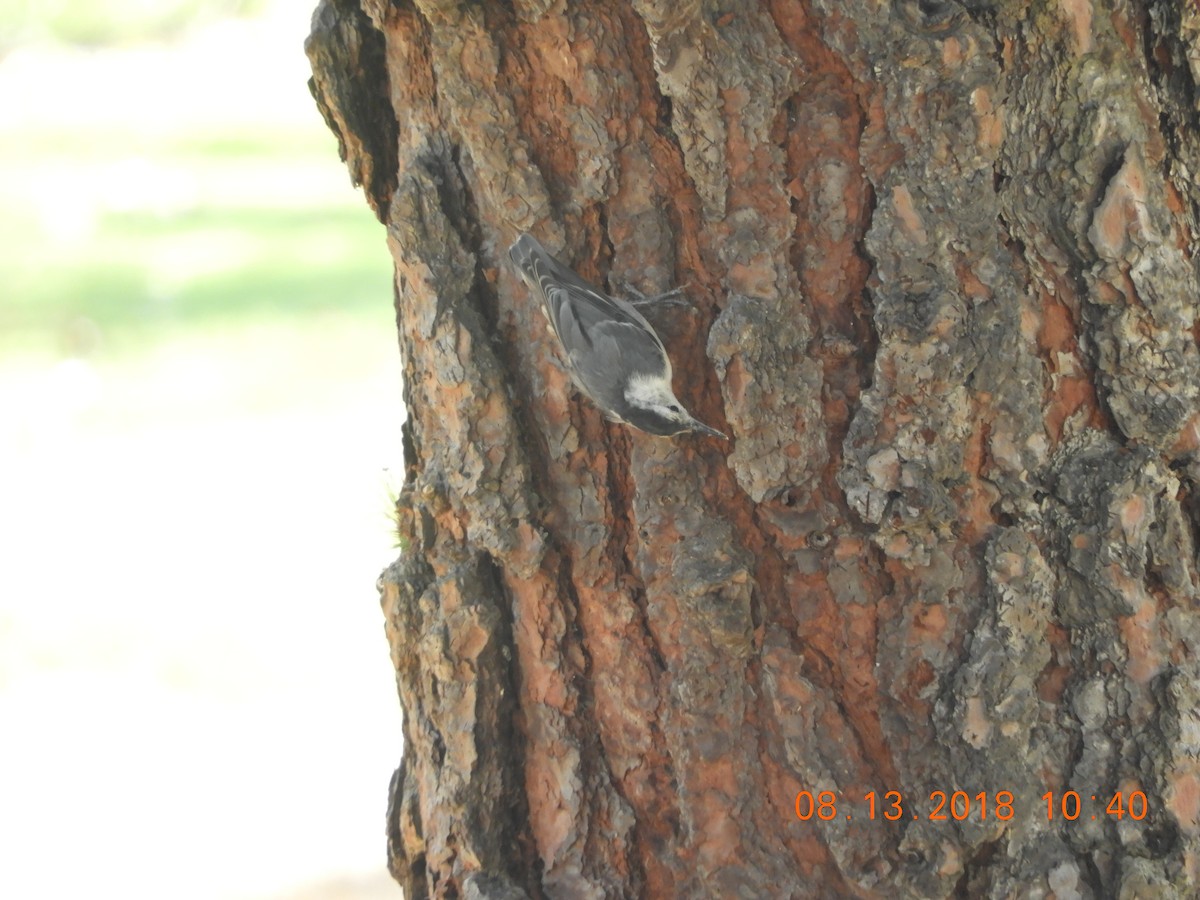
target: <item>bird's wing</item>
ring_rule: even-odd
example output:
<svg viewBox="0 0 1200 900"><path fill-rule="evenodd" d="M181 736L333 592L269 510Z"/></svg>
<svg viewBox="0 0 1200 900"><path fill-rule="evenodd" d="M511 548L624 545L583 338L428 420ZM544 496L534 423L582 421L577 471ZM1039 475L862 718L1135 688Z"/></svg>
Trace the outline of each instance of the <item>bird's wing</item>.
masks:
<svg viewBox="0 0 1200 900"><path fill-rule="evenodd" d="M610 325L629 326L629 332L617 328L612 334L622 334L622 341L635 332L644 331L659 351L665 353L661 342L648 322L635 307L625 301L605 295L551 255L531 236L523 234L511 252L514 260L524 271L528 280L539 288L549 320L569 353L573 348L588 349Z"/></svg>
<svg viewBox="0 0 1200 900"><path fill-rule="evenodd" d="M648 321L628 302L605 295L548 253L535 238L527 234L521 236L510 250L510 255L531 285L541 294L546 314L565 351L568 363L581 387L603 406L610 409L625 402L624 388L629 377L638 374L665 374L670 380L670 363L663 344Z"/></svg>
<svg viewBox="0 0 1200 900"><path fill-rule="evenodd" d="M606 296L588 285L576 276L573 281L555 280L545 285L543 292L548 313L555 330L568 352L589 350L609 340L616 341L620 346L651 347L661 354L665 352L661 342L654 330L636 309L624 301Z"/></svg>

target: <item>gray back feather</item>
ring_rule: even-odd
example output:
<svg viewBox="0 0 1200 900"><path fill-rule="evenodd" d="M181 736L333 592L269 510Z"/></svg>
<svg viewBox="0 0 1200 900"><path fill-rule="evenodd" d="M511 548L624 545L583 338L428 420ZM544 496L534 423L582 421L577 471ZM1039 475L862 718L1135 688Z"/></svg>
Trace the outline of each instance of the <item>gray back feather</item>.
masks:
<svg viewBox="0 0 1200 900"><path fill-rule="evenodd" d="M629 375L666 373L670 379L670 364L663 344L646 319L628 302L603 294L549 254L535 238L525 234L514 244L510 254L531 286L540 293L547 316L564 349L568 362L579 385L604 407L612 408L624 400L620 390Z"/></svg>

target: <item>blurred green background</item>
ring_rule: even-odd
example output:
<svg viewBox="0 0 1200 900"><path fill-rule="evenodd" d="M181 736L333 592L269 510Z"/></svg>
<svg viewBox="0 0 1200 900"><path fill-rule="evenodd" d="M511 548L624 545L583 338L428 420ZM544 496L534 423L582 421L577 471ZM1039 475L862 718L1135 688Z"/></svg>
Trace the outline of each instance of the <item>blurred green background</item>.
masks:
<svg viewBox="0 0 1200 900"><path fill-rule="evenodd" d="M373 581L395 554L388 499L400 476L401 387L384 232L353 187L307 90L303 43L312 9L310 2L149 0L0 0L0 515L0 825L1 897L356 898L400 896L384 871L383 823L388 779L400 756L400 719Z"/></svg>

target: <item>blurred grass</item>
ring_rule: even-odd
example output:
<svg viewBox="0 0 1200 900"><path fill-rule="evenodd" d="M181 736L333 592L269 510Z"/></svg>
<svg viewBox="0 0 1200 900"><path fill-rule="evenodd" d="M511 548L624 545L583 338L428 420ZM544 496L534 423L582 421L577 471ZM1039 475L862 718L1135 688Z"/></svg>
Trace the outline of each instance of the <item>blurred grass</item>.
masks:
<svg viewBox="0 0 1200 900"><path fill-rule="evenodd" d="M222 29L221 16L261 13L267 0L49 0L0 0L0 46L20 49L1 61L8 71L0 92L16 102L0 110L0 355L48 359L127 353L199 328L222 328L318 314L358 317L385 312L391 294L383 233L336 159L336 142L324 127L307 91L299 38L281 66L278 51L258 59L260 43ZM153 43L204 25L211 34L181 58L171 44ZM28 60L56 45L64 65ZM128 51L71 49L63 44L116 44ZM197 79L188 69L222 63Z"/></svg>
<svg viewBox="0 0 1200 900"><path fill-rule="evenodd" d="M19 348L40 353L77 353L81 331L118 347L157 340L180 328L257 320L267 316L333 312L349 315L378 312L388 299L383 230L349 188L336 198L327 190L309 194L299 188L318 168L327 176L335 165L333 143L276 132L205 135L199 140L174 139L144 155L126 156L129 141L112 132L85 141L86 152L71 158L61 148L80 145L37 133L23 135L21 141L0 143L0 204L0 285L0 352ZM44 188L28 190L30 174ZM62 185L65 172L77 184Z"/></svg>
<svg viewBox="0 0 1200 900"><path fill-rule="evenodd" d="M231 15L252 15L264 7L264 0L104 0L0 0L0 47L26 41L52 38L69 43L88 46L126 44L149 39L165 39L177 37L186 29L200 21Z"/></svg>
<svg viewBox="0 0 1200 900"><path fill-rule="evenodd" d="M56 339L84 319L109 338L154 340L173 328L202 324L233 324L232 320L335 310L344 313L376 311L386 299L387 284L380 279L381 240L379 224L349 207L315 207L292 210L199 206L162 214L147 210L101 211L90 225L89 241L69 248L39 241L35 223L9 209L0 209L0 237L7 245L6 259L0 266L0 281L7 285L8 300L0 309L0 328L8 339L29 345Z"/></svg>

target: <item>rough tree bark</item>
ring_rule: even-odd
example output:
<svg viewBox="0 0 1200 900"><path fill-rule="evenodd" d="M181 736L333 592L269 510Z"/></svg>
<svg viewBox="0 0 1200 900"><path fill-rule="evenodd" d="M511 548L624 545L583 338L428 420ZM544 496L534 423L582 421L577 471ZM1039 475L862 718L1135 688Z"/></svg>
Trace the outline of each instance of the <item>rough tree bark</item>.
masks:
<svg viewBox="0 0 1200 900"><path fill-rule="evenodd" d="M1200 523L1196 248L1200 210L1200 15L1193 4L1148 0L968 1L882 0L511 0L321 0L308 44L315 95L356 181L387 230L407 399L407 482L397 508L404 551L380 582L407 733L388 818L389 863L410 897L1184 897L1200 892L1200 746L1196 532ZM686 283L696 308L657 316L686 406L735 440L657 439L608 423L572 389L539 311L507 262L506 246L529 230L596 283L655 291Z"/></svg>

